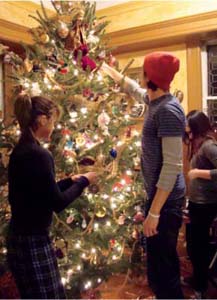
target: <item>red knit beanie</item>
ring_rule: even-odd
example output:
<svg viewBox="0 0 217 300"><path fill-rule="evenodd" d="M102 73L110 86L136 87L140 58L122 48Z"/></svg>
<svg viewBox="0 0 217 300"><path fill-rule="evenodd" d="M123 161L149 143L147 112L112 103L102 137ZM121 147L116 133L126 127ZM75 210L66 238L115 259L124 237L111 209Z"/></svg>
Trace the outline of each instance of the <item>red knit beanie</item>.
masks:
<svg viewBox="0 0 217 300"><path fill-rule="evenodd" d="M145 56L144 63L144 71L147 75L148 79L152 81L154 83L160 88L165 91L168 90L176 72L178 72L179 68L179 59L177 58L173 55L167 52L154 52Z"/></svg>

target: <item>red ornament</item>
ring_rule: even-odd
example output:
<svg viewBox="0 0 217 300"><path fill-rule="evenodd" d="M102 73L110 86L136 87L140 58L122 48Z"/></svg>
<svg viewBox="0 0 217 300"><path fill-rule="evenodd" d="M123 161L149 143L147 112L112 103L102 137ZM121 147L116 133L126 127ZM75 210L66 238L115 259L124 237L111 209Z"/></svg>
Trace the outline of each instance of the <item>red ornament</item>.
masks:
<svg viewBox="0 0 217 300"><path fill-rule="evenodd" d="M61 68L59 72L62 74L67 74L68 72L68 68L62 68L62 70Z"/></svg>
<svg viewBox="0 0 217 300"><path fill-rule="evenodd" d="M65 64L64 60L58 60L58 64L63 65Z"/></svg>
<svg viewBox="0 0 217 300"><path fill-rule="evenodd" d="M69 129L65 128L64 129L63 128L61 132L62 134L63 135L70 135L71 133L71 131Z"/></svg>
<svg viewBox="0 0 217 300"><path fill-rule="evenodd" d="M81 63L83 70L86 70L89 65L90 70L92 71L96 68L96 64L95 61L93 61L90 57L86 55L87 56L83 56L81 60Z"/></svg>
<svg viewBox="0 0 217 300"><path fill-rule="evenodd" d="M116 240L114 239L112 239L109 241L111 248L115 248L114 247L116 243Z"/></svg>
<svg viewBox="0 0 217 300"><path fill-rule="evenodd" d="M92 92L90 88L85 88L83 91L83 96L85 97L89 97L90 96Z"/></svg>
<svg viewBox="0 0 217 300"><path fill-rule="evenodd" d="M87 54L89 50L87 45L86 44L82 44L82 45L78 47L78 48L74 50L74 57L77 58L79 51L82 53L82 57L86 55Z"/></svg>
<svg viewBox="0 0 217 300"><path fill-rule="evenodd" d="M120 191L123 187L123 185L119 182L115 183L112 187L112 190L115 191Z"/></svg>
<svg viewBox="0 0 217 300"><path fill-rule="evenodd" d="M123 180L124 180L127 185L131 184L133 182L132 178L127 175L124 175L120 178Z"/></svg>
<svg viewBox="0 0 217 300"><path fill-rule="evenodd" d="M139 223L144 221L145 219L145 218L142 212L140 211L138 211L134 217L133 220L135 223Z"/></svg>
<svg viewBox="0 0 217 300"><path fill-rule="evenodd" d="M126 131L126 137L129 138L131 137L132 129L131 127L128 127Z"/></svg>

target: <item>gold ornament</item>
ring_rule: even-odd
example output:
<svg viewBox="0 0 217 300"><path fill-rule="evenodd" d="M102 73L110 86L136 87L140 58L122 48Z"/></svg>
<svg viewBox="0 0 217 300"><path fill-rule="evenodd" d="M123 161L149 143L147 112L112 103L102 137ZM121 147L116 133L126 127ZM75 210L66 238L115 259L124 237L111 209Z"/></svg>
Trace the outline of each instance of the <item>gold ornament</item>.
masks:
<svg viewBox="0 0 217 300"><path fill-rule="evenodd" d="M84 136L83 138L82 134L79 134L76 139L76 144L80 147L84 146L86 142Z"/></svg>
<svg viewBox="0 0 217 300"><path fill-rule="evenodd" d="M50 38L49 38L48 34L44 33L42 34L41 34L39 38L41 43L45 44L49 42Z"/></svg>
<svg viewBox="0 0 217 300"><path fill-rule="evenodd" d="M69 30L67 26L64 22L59 21L59 23L57 29L57 33L60 38L64 39L68 36L69 32Z"/></svg>
<svg viewBox="0 0 217 300"><path fill-rule="evenodd" d="M27 58L26 57L23 63L24 65L24 70L27 72L31 72L33 68L33 62L31 61Z"/></svg>
<svg viewBox="0 0 217 300"><path fill-rule="evenodd" d="M99 207L96 212L96 216L99 218L103 218L106 214L106 208L104 207Z"/></svg>

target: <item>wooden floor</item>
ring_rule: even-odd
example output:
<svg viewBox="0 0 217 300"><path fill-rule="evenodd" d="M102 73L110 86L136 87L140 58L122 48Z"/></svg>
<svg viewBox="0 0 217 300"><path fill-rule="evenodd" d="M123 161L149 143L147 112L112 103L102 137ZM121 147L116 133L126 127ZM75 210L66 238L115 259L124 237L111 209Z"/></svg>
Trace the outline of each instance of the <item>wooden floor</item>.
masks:
<svg viewBox="0 0 217 300"><path fill-rule="evenodd" d="M98 289L99 293L96 291L91 294L83 295L84 299L91 298L112 299L147 299L151 296L154 296L147 283L147 279L146 274L141 274L137 276L126 276L126 274L121 274L112 276L109 280L101 285ZM179 234L178 247L178 251L180 259L181 275L185 277L187 276L191 276L192 272L191 264L186 254L185 235L184 226ZM217 299L217 290L214 286L210 284L207 295L207 298L212 299ZM194 299L194 291L189 287L183 286L183 291L186 299Z"/></svg>

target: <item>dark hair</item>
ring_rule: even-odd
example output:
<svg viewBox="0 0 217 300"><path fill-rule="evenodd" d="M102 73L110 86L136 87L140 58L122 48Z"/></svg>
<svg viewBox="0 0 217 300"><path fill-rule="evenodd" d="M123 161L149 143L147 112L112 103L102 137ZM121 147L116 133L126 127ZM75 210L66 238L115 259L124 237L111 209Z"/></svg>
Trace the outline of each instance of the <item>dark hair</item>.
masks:
<svg viewBox="0 0 217 300"><path fill-rule="evenodd" d="M150 80L147 82L147 87L153 91L155 91L159 88L158 87L155 83Z"/></svg>
<svg viewBox="0 0 217 300"><path fill-rule="evenodd" d="M189 155L189 159L191 159L193 155L200 147L204 141L204 140L209 139L213 139L213 132L212 127L210 123L210 121L207 115L201 111L197 110L193 110L188 113L186 117L187 121L187 125L189 126L190 131L192 135L192 139L190 140L187 134L184 139L185 143L189 145L189 149L188 153ZM199 141L199 143L197 142L195 141Z"/></svg>
<svg viewBox="0 0 217 300"><path fill-rule="evenodd" d="M187 118L187 122L192 134L194 139L200 137L206 137L211 131L212 133L212 129L209 118L201 111L195 110L193 110L188 113L186 117Z"/></svg>
<svg viewBox="0 0 217 300"><path fill-rule="evenodd" d="M59 116L60 112L60 111L57 105L51 100L47 98L39 96L31 97L27 96L29 95L23 94L25 95L19 95L16 100L15 102L14 109L14 113L16 117L20 127L21 131L23 132L26 130L31 128L34 132L38 127L38 123L37 118L40 115L44 115L48 117L49 118L55 110Z"/></svg>
<svg viewBox="0 0 217 300"><path fill-rule="evenodd" d="M147 87L153 91L155 91L159 88L158 87L155 83L150 80L148 81L147 82ZM143 70L143 75L146 79L147 78L147 74L145 70Z"/></svg>

